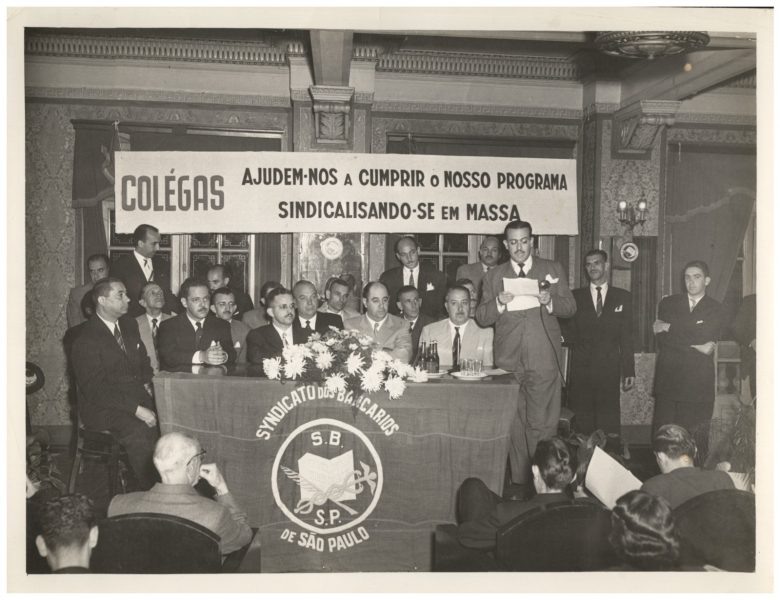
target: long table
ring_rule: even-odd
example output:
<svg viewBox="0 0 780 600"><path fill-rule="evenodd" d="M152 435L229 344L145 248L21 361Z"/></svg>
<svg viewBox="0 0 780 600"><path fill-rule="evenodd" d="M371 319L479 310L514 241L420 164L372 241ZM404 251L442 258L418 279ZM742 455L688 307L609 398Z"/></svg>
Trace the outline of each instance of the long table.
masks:
<svg viewBox="0 0 780 600"><path fill-rule="evenodd" d="M161 432L183 431L199 439L207 454L204 461L217 463L240 506L247 512L250 525L258 528L262 572L393 571L430 570L432 534L436 525L455 521L455 492L467 477L480 477L494 492L501 494L509 445L509 428L517 409L518 384L511 374L474 382L449 379L409 385L401 398L391 401L385 391L358 397L331 395L321 385L271 381L254 375L252 369L227 372L215 368L204 374L161 372L154 380Z"/></svg>

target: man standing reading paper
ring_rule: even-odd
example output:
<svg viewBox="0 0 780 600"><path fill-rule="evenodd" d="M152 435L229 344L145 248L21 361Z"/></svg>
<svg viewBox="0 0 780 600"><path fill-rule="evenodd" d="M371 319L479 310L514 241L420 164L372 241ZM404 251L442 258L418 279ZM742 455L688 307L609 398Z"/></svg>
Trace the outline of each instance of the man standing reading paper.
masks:
<svg viewBox="0 0 780 600"><path fill-rule="evenodd" d="M532 256L532 226L528 222L517 220L506 225L504 243L510 254L510 261L491 269L483 279L482 300L477 310L476 320L484 328L495 324L494 361L497 367L514 372L520 383L520 394L517 415L511 427L510 463L513 484L527 485L531 476L530 460L540 439L555 436L560 415L561 391L561 335L557 317L570 317L575 313L576 305L562 267L556 262ZM537 305L514 311L508 306L515 298L513 292L505 291L504 278L508 279L525 278L537 281L539 290L535 298Z"/></svg>

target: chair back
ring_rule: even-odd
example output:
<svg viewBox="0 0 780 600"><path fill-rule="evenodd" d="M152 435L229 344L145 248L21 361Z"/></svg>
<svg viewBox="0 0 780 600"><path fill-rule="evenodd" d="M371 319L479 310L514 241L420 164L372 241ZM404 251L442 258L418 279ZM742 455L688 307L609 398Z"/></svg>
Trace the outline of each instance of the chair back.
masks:
<svg viewBox="0 0 780 600"><path fill-rule="evenodd" d="M618 564L608 538L611 528L610 511L586 498L548 504L521 515L503 526L497 533L496 559L505 570L538 572L553 571L589 571L602 570Z"/></svg>
<svg viewBox="0 0 780 600"><path fill-rule="evenodd" d="M692 565L711 565L724 570L733 571L751 572L755 570L755 534L756 530L755 509L755 495L749 492L733 489L708 492L692 498L677 507L673 512L677 531L680 539L681 563Z"/></svg>
<svg viewBox="0 0 780 600"><path fill-rule="evenodd" d="M176 516L152 513L137 513L117 516L106 519L99 523L98 543L92 554L91 571L99 573L149 573L156 574L179 573L217 573L221 571L221 555L219 545L219 536L201 525Z"/></svg>

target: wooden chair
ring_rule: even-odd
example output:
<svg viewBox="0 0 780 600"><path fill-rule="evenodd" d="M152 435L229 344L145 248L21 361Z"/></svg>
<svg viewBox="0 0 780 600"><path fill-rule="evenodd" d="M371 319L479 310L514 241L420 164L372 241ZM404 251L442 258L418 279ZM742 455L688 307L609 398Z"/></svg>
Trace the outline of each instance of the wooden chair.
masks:
<svg viewBox="0 0 780 600"><path fill-rule="evenodd" d="M755 496L749 492L728 489L709 492L692 498L677 507L673 512L677 531L680 538L681 564L702 565L711 565L724 570L731 571L751 572L755 570L756 541Z"/></svg>
<svg viewBox="0 0 780 600"><path fill-rule="evenodd" d="M617 564L617 559L607 539L611 530L610 511L589 500L577 499L548 504L521 515L499 529L497 536L496 559L501 570L538 572L553 571L591 571L604 570Z"/></svg>
<svg viewBox="0 0 780 600"><path fill-rule="evenodd" d="M181 573L219 573L222 569L222 558L219 546L219 536L201 525L176 516L152 513L136 513L117 516L103 520L99 525L98 543L92 554L91 569L95 573L158 574Z"/></svg>
<svg viewBox="0 0 780 600"><path fill-rule="evenodd" d="M125 451L110 431L97 431L86 429L81 421L81 417L78 417L73 455L73 461L68 483L68 493L74 493L82 459L85 456L100 459L106 463L108 474L108 497L112 498L115 494L117 481L123 494L126 490L125 479L120 476L120 460L127 460Z"/></svg>

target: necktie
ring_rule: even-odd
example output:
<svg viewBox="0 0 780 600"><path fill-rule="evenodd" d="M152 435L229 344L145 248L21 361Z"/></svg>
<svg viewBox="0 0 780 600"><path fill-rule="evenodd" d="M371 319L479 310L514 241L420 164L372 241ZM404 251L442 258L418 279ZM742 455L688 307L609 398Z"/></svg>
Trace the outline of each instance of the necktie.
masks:
<svg viewBox="0 0 780 600"><path fill-rule="evenodd" d="M693 312L698 302L698 300L692 299L690 301L690 311Z"/></svg>
<svg viewBox="0 0 780 600"><path fill-rule="evenodd" d="M375 322L373 328L373 333L375 338L378 336L379 324L380 323Z"/></svg>
<svg viewBox="0 0 780 600"><path fill-rule="evenodd" d="M455 326L455 334L452 345L452 361L453 366L459 366L459 358L461 342L459 327Z"/></svg>
<svg viewBox="0 0 780 600"><path fill-rule="evenodd" d="M283 344L285 348L289 346L289 342L288 339L287 334L286 332L282 334Z"/></svg>
<svg viewBox="0 0 780 600"><path fill-rule="evenodd" d="M603 301L601 291L601 286L596 286L597 295L596 300L596 312L598 317L602 316L603 308Z"/></svg>
<svg viewBox="0 0 780 600"><path fill-rule="evenodd" d="M408 285L415 287L414 279L414 275L413 271L410 271L408 283Z"/></svg>
<svg viewBox="0 0 780 600"><path fill-rule="evenodd" d="M115 323L114 332L114 336L118 344L124 353L126 354L126 349L121 332L119 328L117 323Z"/></svg>
<svg viewBox="0 0 780 600"><path fill-rule="evenodd" d="M156 347L157 342L158 324L158 319L153 317L152 322L152 330L153 342Z"/></svg>
<svg viewBox="0 0 780 600"><path fill-rule="evenodd" d="M195 344L196 350L198 349L203 335L203 331L202 326L200 321L197 321L196 324L195 340Z"/></svg>
<svg viewBox="0 0 780 600"><path fill-rule="evenodd" d="M524 263L519 263L518 277L524 278L526 275L524 271Z"/></svg>
<svg viewBox="0 0 780 600"><path fill-rule="evenodd" d="M311 331L310 320L307 320L305 326L306 330Z"/></svg>

